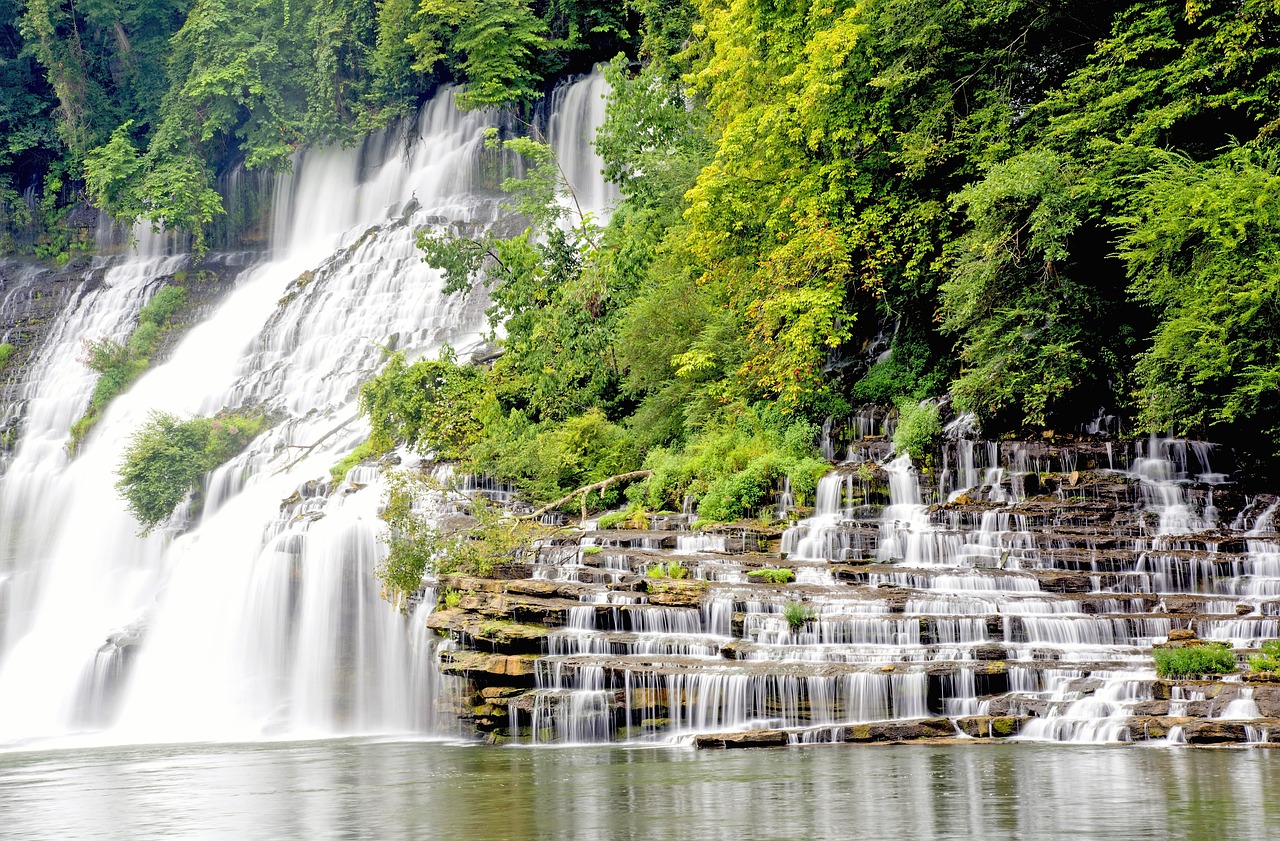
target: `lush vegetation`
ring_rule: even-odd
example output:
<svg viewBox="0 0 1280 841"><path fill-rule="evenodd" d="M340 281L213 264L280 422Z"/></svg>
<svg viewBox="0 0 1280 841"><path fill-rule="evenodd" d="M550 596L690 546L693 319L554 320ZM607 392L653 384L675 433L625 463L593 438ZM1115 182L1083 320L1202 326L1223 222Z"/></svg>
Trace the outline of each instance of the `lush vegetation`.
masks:
<svg viewBox="0 0 1280 841"><path fill-rule="evenodd" d="M400 595L415 592L426 574L463 573L482 576L492 575L502 564L521 560L530 552L536 552L541 541L549 536L551 530L533 520L513 517L478 494L468 494L450 485L440 485L416 472L394 471L389 474L387 497L382 516L389 526L387 535L388 555L379 565L377 573L391 591ZM459 512L438 520L429 520L422 515L422 503L430 496Z"/></svg>
<svg viewBox="0 0 1280 841"><path fill-rule="evenodd" d="M678 560L671 560L664 563L652 564L646 571L646 576L650 578L677 580L682 580L689 577L689 570Z"/></svg>
<svg viewBox="0 0 1280 841"><path fill-rule="evenodd" d="M197 491L204 476L242 451L268 424L263 416L227 414L209 418L199 417L184 420L168 413L155 413L132 437L117 472L119 479L116 486L145 535L168 518L189 493Z"/></svg>
<svg viewBox="0 0 1280 841"><path fill-rule="evenodd" d="M8 364L16 349L14 345L10 343L0 343L0 371L3 371Z"/></svg>
<svg viewBox="0 0 1280 841"><path fill-rule="evenodd" d="M748 580L754 583L785 584L795 581L796 577L794 570L783 568L768 568L756 570L749 572L747 576Z"/></svg>
<svg viewBox="0 0 1280 841"><path fill-rule="evenodd" d="M1226 674L1237 671L1236 659L1231 649L1224 643L1205 643L1181 647L1157 648L1153 650L1157 675L1164 678L1194 677L1204 675Z"/></svg>
<svg viewBox="0 0 1280 841"><path fill-rule="evenodd" d="M540 504L619 475L633 476L588 494L588 508L625 508L629 520L696 501L704 521L760 516L783 480L804 505L824 465L814 447L820 425L866 401L899 406L898 450L924 461L950 412L970 412L988 434L1076 429L1104 407L1136 429L1227 439L1261 457L1280 457L1280 349L1276 278L1280 276L1280 8L1271 0L1072 0L801 2L698 0L386 0L279 5L256 0L113 0L77 5L30 1L5 5L0 53L0 189L6 231L48 257L69 249L64 214L81 194L117 215L190 230L199 249L222 209L216 178L234 168L284 169L299 144L348 141L409 114L444 83L459 83L459 107L505 107L517 117L486 139L491 150L524 159L504 185L529 230L512 238L448 223L419 233L420 249L458 294L484 287L504 353L490 366L395 357L360 396L374 433L360 456L376 456L399 441L515 484ZM607 222L580 212L540 131L536 102L556 80L604 60L613 95L596 145L624 197ZM91 344L87 360L103 374L92 415L134 376L153 346L142 326L126 345Z"/></svg>
<svg viewBox="0 0 1280 841"><path fill-rule="evenodd" d="M1280 640L1269 640L1261 644L1259 653L1248 658L1248 664L1251 671L1258 672L1280 672Z"/></svg>
<svg viewBox="0 0 1280 841"><path fill-rule="evenodd" d="M84 340L85 352L83 363L99 374L86 412L71 426L70 450L74 453L100 419L109 404L143 374L150 364L152 355L168 328L172 316L185 301L186 293L181 286L166 286L159 289L139 312L138 324L123 344L111 339Z"/></svg>

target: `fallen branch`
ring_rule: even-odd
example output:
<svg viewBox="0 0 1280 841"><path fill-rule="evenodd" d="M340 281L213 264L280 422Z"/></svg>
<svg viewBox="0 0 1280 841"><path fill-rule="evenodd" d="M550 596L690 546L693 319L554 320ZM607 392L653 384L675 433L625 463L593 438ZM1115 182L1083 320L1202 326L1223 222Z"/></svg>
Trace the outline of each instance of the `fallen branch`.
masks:
<svg viewBox="0 0 1280 841"><path fill-rule="evenodd" d="M327 432L313 443L305 446L293 445L288 445L291 447L297 447L303 450L297 458L275 471L274 476L287 471L295 466L307 457L319 446L339 431L358 419L358 414L347 419Z"/></svg>
<svg viewBox="0 0 1280 841"><path fill-rule="evenodd" d="M547 512L558 508L580 494L583 498L583 520L586 516L586 495L591 491L602 490L615 482L652 476L653 470L640 470L616 475L595 483L578 488L562 498L550 503L527 515L523 515L518 519L530 519L538 517Z"/></svg>

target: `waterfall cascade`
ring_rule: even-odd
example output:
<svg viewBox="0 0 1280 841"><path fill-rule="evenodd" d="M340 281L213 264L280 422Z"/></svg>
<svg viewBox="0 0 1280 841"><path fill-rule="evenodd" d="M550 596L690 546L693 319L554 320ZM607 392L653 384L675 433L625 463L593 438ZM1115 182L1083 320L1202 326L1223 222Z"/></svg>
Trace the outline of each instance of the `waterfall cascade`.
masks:
<svg viewBox="0 0 1280 841"><path fill-rule="evenodd" d="M528 582L513 580L487 593L474 581L452 580L443 585L475 589L470 602L432 617L436 627L454 629L475 649L504 652L526 666L460 649L447 654L445 671L472 679L480 694L460 714L494 736L541 743L691 739L748 743L890 740L926 736L1010 736L1028 740L1106 742L1166 739L1257 741L1280 711L1280 692L1228 682L1182 683L1157 680L1150 650L1177 630L1247 648L1278 633L1273 508L1254 501L1233 528L1221 523L1218 507L1230 496L1207 448L1158 438L1129 447L1098 445L1038 448L959 438L948 442L942 471L923 477L906 459L858 448L886 463L852 462L821 479L814 513L781 535L781 555L762 553L769 535L747 527L690 535L682 518L664 520L665 531L589 531L575 543L544 549ZM478 617L536 616L517 641L487 629ZM675 560L689 571L687 580L648 575ZM778 566L791 570L792 581L778 580Z"/></svg>
<svg viewBox="0 0 1280 841"><path fill-rule="evenodd" d="M381 556L378 470L355 472L343 487L329 493L327 471L366 436L355 409L358 386L380 368L386 347L418 356L450 344L465 358L486 332L484 294L445 297L438 273L423 264L414 243L415 229L446 219L492 220L501 198L478 179L484 128L494 115L459 112L447 91L423 109L416 124L371 137L357 148L304 150L275 186L271 252L242 273L217 309L112 405L75 460L67 458L68 429L89 403L95 375L80 362L82 339L127 337L144 302L188 259L142 231L138 254L104 265L100 278L67 303L33 367L34 374L22 397L22 440L0 483L0 745L106 729L103 738L128 742L429 731L438 679L422 612L435 604L428 598L411 624L381 598L372 570ZM281 421L206 480L201 510L190 509L182 526L142 538L114 489L114 471L132 434L153 412L207 415L244 406L266 410ZM610 194L582 147L600 117L602 81L597 73L556 93L549 134L597 214L606 214Z"/></svg>
<svg viewBox="0 0 1280 841"><path fill-rule="evenodd" d="M950 424L938 469L927 475L887 452L890 421L870 411L854 419L847 463L820 480L813 513L780 534L749 526L691 533L692 510L655 517L649 531L590 530L542 549L525 578L499 581L446 577L430 586L458 591L457 607L436 611L433 588L407 618L382 599L372 570L379 560L381 472L360 466L335 490L327 472L367 434L354 410L359 384L380 368L386 347L421 356L449 343L464 357L483 342L484 296L447 297L414 246L414 230L446 219L495 220L499 198L476 177L487 115L458 113L446 92L405 133L388 131L353 149L307 149L275 186L271 253L240 273L228 297L109 409L76 460L67 457L68 428L87 405L95 380L80 360L83 338L125 338L149 296L186 263L169 240L141 235L138 255L101 263L95 281L67 299L25 382L12 387L24 432L0 482L0 746L65 737L147 741L433 732L441 703L492 736L541 743L660 740L764 731L785 742L894 739L917 733L1072 741L1204 740L1195 717L1265 742L1280 714L1280 692L1242 684L1172 685L1155 679L1150 650L1176 630L1246 648L1280 634L1280 545L1273 500L1239 500L1208 445L1172 440L1062 447L982 441L968 418ZM141 537L114 489L114 471L132 433L155 411L206 415L241 406L265 409L281 421L208 478L201 496L168 531ZM603 222L617 193L602 181L588 141L601 116L603 81L595 74L554 94L548 130L582 211ZM782 516L797 502L788 486L775 499ZM821 444L833 456L837 431L828 423ZM427 629L450 631L443 644Z"/></svg>

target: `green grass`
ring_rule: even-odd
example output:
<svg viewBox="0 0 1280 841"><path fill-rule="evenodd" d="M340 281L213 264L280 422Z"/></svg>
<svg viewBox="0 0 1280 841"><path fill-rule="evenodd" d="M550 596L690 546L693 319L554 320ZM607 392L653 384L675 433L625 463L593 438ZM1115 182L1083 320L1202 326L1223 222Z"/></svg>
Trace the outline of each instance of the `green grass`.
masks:
<svg viewBox="0 0 1280 841"><path fill-rule="evenodd" d="M367 441L359 445L339 462L329 469L334 486L340 484L346 477L352 468L375 455L371 445Z"/></svg>
<svg viewBox="0 0 1280 841"><path fill-rule="evenodd" d="M1153 652L1157 675L1162 678L1193 677L1202 675L1223 674L1231 673L1237 671L1237 662L1231 649L1223 643L1205 643L1205 644L1175 648L1156 648Z"/></svg>
<svg viewBox="0 0 1280 841"><path fill-rule="evenodd" d="M0 343L0 371L4 370L16 349L14 345L10 343Z"/></svg>

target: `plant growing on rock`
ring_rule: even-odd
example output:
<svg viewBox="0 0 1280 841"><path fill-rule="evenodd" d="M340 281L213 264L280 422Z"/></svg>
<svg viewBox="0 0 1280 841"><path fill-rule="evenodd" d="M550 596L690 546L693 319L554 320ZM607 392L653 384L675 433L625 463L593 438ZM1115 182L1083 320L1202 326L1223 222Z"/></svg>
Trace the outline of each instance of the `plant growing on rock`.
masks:
<svg viewBox="0 0 1280 841"><path fill-rule="evenodd" d="M1237 671L1236 657L1225 643L1205 643L1174 648L1156 648L1153 652L1157 675L1164 678L1192 677L1211 674L1227 674Z"/></svg>
<svg viewBox="0 0 1280 841"><path fill-rule="evenodd" d="M225 414L209 418L199 417L183 420L169 413L153 413L149 421L133 434L117 472L118 480L116 487L126 502L129 510L142 526L142 534L147 534L169 516L189 492L196 491L203 476L241 452L267 425L266 417L258 415Z"/></svg>
<svg viewBox="0 0 1280 841"><path fill-rule="evenodd" d="M904 401L899 404L899 421L893 437L893 447L895 452L908 454L914 462L922 462L930 455L942 433L940 411L936 403L927 401L921 402Z"/></svg>
<svg viewBox="0 0 1280 841"><path fill-rule="evenodd" d="M388 555L374 571L395 595L411 593L420 586L425 575L459 572L484 577L493 575L499 564L517 562L530 554L536 555L542 542L553 533L552 529L531 519L516 517L492 503L482 495L465 493L452 484L443 484L412 470L388 472L388 486L381 516L389 527L384 539L388 546Z"/></svg>
<svg viewBox="0 0 1280 841"><path fill-rule="evenodd" d="M137 326L124 343L107 338L84 340L85 355L82 363L99 374L88 409L71 427L70 449L74 454L101 417L108 405L138 379L148 368L152 355L167 331L173 315L186 300L186 290L177 286L166 286L157 291L139 313Z"/></svg>
<svg viewBox="0 0 1280 841"><path fill-rule="evenodd" d="M748 579L757 583L785 584L795 580L796 576L793 570L785 568L770 568L751 571L747 575Z"/></svg>
<svg viewBox="0 0 1280 841"><path fill-rule="evenodd" d="M662 579L681 580L689 578L689 570L678 560L672 560L665 563L659 563L649 567L646 573L649 578Z"/></svg>
<svg viewBox="0 0 1280 841"><path fill-rule="evenodd" d="M1261 644L1259 654L1253 655L1248 658L1248 664L1251 672L1280 672L1280 640L1269 640Z"/></svg>
<svg viewBox="0 0 1280 841"><path fill-rule="evenodd" d="M785 604L783 610L783 616L792 631L798 631L807 623L817 618L817 611L811 606L795 601Z"/></svg>

